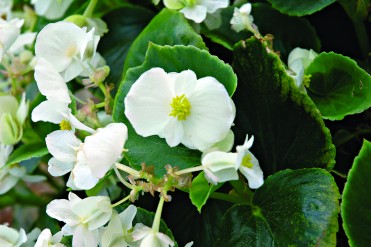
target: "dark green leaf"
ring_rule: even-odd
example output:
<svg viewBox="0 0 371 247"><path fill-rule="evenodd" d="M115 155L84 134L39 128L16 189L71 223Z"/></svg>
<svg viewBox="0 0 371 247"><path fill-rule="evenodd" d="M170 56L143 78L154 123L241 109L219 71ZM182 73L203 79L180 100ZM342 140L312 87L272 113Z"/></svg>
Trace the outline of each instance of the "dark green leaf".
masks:
<svg viewBox="0 0 371 247"><path fill-rule="evenodd" d="M312 49L316 51L320 51L321 45L320 41L313 26L305 18L291 17L280 13L268 5L261 3L255 3L252 8L252 13L254 17L254 22L258 27L262 35L271 34L274 36L273 43L273 48L280 52L280 58L286 62L288 55L294 48L298 47Z"/></svg>
<svg viewBox="0 0 371 247"><path fill-rule="evenodd" d="M290 51L296 47L309 48L319 51L320 49L320 42L314 29L306 19L297 17L291 17L280 13L265 3L255 3L252 7L252 14L254 18L254 22L262 35L271 34L274 36L273 43L274 50L280 51L281 59L286 60ZM218 29L210 31L206 29L202 31L215 42L220 44L233 51L234 44L251 36L251 33L244 31L238 33L231 29L230 21L233 15L234 6L231 6L222 10L222 24Z"/></svg>
<svg viewBox="0 0 371 247"><path fill-rule="evenodd" d="M25 144L16 149L9 157L6 164L8 165L31 159L31 158L40 157L44 156L44 155L48 154L48 150L44 142L41 143Z"/></svg>
<svg viewBox="0 0 371 247"><path fill-rule="evenodd" d="M149 24L134 41L128 52L124 67L124 76L128 69L141 65L144 62L147 49L150 42L161 45L192 45L205 50L206 47L201 37L197 34L195 32L184 17L182 13L164 8Z"/></svg>
<svg viewBox="0 0 371 247"><path fill-rule="evenodd" d="M361 68L357 66L356 62L349 58L332 52L328 53L322 53L317 57L314 60L307 69L305 73L311 75L310 87L307 90L308 94L312 99L322 114L323 118L333 120L341 120L347 115L363 112L371 106L371 76Z"/></svg>
<svg viewBox="0 0 371 247"><path fill-rule="evenodd" d="M106 81L113 82L117 84L121 81L122 74L125 58L132 43L139 34L154 16L152 12L144 8L130 5L114 10L103 17L109 27L109 31L100 41L98 48L110 68L110 74Z"/></svg>
<svg viewBox="0 0 371 247"><path fill-rule="evenodd" d="M311 14L318 11L335 2L335 0L304 0L306 1L300 0L268 0L272 5L273 7L283 13L294 16L302 16Z"/></svg>
<svg viewBox="0 0 371 247"><path fill-rule="evenodd" d="M291 170L281 171L267 178L263 186L255 192L252 205L237 205L228 210L223 218L220 236L216 246L233 246L237 247L241 246L336 246L336 233L338 230L338 225L339 201L340 195L334 179L327 171L316 168L311 169Z"/></svg>
<svg viewBox="0 0 371 247"><path fill-rule="evenodd" d="M138 67L129 70L124 80L121 84L115 99L113 118L117 122L123 122L127 125L129 133L129 138L124 147L130 150L125 155L131 165L140 170L140 166L143 162L148 166L153 164L156 168L156 175L159 177L165 174L164 166L168 164L175 165L182 169L188 168L199 164L200 160L200 152L195 150L191 150L181 145L173 148L169 147L165 141L157 136L153 136L145 138L136 134L133 128L125 116L124 111L124 100L134 82L146 71L154 67L158 67L162 68L167 72L179 72L189 69L194 71L198 78L210 76L215 78L225 86L230 96L235 91L237 79L231 67L220 60L216 57L211 55L205 50L201 50L192 46L176 46L172 47L168 46L161 47L152 43L149 47L144 64Z"/></svg>
<svg viewBox="0 0 371 247"><path fill-rule="evenodd" d="M320 167L332 168L334 162L335 148L331 141L331 136L314 104L306 94L301 93L295 85L292 78L288 76L282 63L277 55L272 52L267 52L268 47L254 37L240 44L235 49L234 69L239 79L238 89L234 96L237 111L234 130L237 143L243 143L247 134L256 136L252 151L259 161L263 171L267 175L288 168L299 169L297 168Z"/></svg>
<svg viewBox="0 0 371 247"><path fill-rule="evenodd" d="M349 173L347 182L346 182L343 194L341 209L344 229L349 239L350 246L355 246L359 247L364 246L369 246L371 241L370 228L371 230L371 203L370 194L371 182L370 178L371 170L371 143L365 140L359 154L354 161L353 165Z"/></svg>

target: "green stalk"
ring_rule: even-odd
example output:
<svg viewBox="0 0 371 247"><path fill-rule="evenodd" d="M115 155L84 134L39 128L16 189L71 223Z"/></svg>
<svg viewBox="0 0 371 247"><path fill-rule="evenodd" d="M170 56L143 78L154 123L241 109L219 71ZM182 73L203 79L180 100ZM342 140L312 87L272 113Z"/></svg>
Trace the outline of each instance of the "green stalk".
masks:
<svg viewBox="0 0 371 247"><path fill-rule="evenodd" d="M165 197L161 196L160 199L156 212L152 227L153 232L155 233L159 232L161 216L164 203L164 198Z"/></svg>
<svg viewBox="0 0 371 247"><path fill-rule="evenodd" d="M88 17L88 18L92 17L92 16L94 12L94 10L98 1L99 0L91 0L89 3L88 7L86 9L83 14L84 17Z"/></svg>

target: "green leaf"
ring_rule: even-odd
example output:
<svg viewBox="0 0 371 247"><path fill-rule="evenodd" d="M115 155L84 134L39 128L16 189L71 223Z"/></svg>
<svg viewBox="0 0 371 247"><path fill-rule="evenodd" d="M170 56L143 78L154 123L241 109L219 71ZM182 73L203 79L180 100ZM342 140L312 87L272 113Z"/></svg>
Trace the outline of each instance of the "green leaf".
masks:
<svg viewBox="0 0 371 247"><path fill-rule="evenodd" d="M124 71L123 75L125 75L128 69L133 68L140 65L144 62L147 49L150 42L161 45L192 45L202 49L207 49L201 37L192 28L184 17L182 13L164 8L148 25L135 40L129 50L124 66Z"/></svg>
<svg viewBox="0 0 371 247"><path fill-rule="evenodd" d="M343 226L347 236L348 236L350 246L369 246L371 239L370 233L371 225L371 203L370 194L371 182L370 178L371 170L371 143L365 140L359 154L355 159L352 167L349 172L347 181L345 185L342 200L341 209L343 221Z"/></svg>
<svg viewBox="0 0 371 247"><path fill-rule="evenodd" d="M234 69L239 79L238 89L234 96L237 111L234 131L237 144L243 144L246 134L255 135L255 139L252 151L259 161L262 169L266 175L288 168L296 169L300 168L319 167L333 168L335 153L335 148L331 141L331 136L329 131L325 126L322 118L314 104L308 96L298 90L292 78L288 76L282 63L277 55L272 52L267 52L268 47L254 37L238 45L235 49Z"/></svg>
<svg viewBox="0 0 371 247"><path fill-rule="evenodd" d="M256 3L252 5L252 14L254 18L254 22L257 26L262 35L270 34L274 35L273 44L274 49L280 51L280 55L283 60L286 60L290 51L296 47L309 48L319 51L320 49L320 41L312 25L306 19L297 17L291 17L280 13L267 4L263 3ZM251 36L251 32L243 31L238 33L231 29L230 21L233 15L234 8L239 6L231 6L222 10L222 24L218 29L210 31L205 28L203 32L206 36L212 39L213 41L222 45L228 49L233 50L234 44Z"/></svg>
<svg viewBox="0 0 371 247"><path fill-rule="evenodd" d="M307 89L308 94L314 102L322 114L323 118L331 120L342 120L345 116L362 112L371 106L371 76L358 66L356 62L349 58L332 52L328 53L324 52L314 59L306 71L306 75L311 75L310 85Z"/></svg>
<svg viewBox="0 0 371 247"><path fill-rule="evenodd" d="M125 59L132 43L138 35L141 32L154 16L153 12L141 7L126 4L127 6L114 10L103 17L109 28L109 32L105 35L104 35L99 44L98 49L101 54L105 59L110 69L110 74L106 81L111 82L115 82L117 85L121 80Z"/></svg>
<svg viewBox="0 0 371 247"><path fill-rule="evenodd" d="M236 88L237 83L237 79L231 67L216 57L211 55L205 50L201 50L192 46L160 46L150 43L144 64L138 67L129 70L124 80L121 84L115 99L113 118L117 122L122 122L127 125L129 138L124 147L130 150L124 154L131 166L140 169L142 162L148 166L153 164L156 168L156 176L159 177L166 173L164 166L168 164L177 166L181 169L192 167L200 163L200 152L196 150L191 150L181 145L173 148L167 145L165 140L157 136L153 136L145 138L137 134L127 119L124 113L124 100L131 87L138 78L146 71L154 67L158 67L162 68L167 72L179 72L189 69L194 71L198 78L209 76L214 77L225 86L229 94L232 95Z"/></svg>
<svg viewBox="0 0 371 247"><path fill-rule="evenodd" d="M44 142L41 143L25 144L16 149L9 157L7 161L6 165L8 165L31 159L32 158L41 157L49 153L47 147L46 147Z"/></svg>
<svg viewBox="0 0 371 247"><path fill-rule="evenodd" d="M311 14L316 12L335 2L335 0L304 0L306 1L300 0L268 0L268 2L270 2L274 8L278 10L282 13L287 14L293 16L302 16Z"/></svg>
<svg viewBox="0 0 371 247"><path fill-rule="evenodd" d="M282 171L268 177L265 181L264 185L255 192L253 199L252 205L236 205L229 209L223 217L220 235L216 246L323 246L336 246L336 233L338 230L338 225L339 201L340 195L334 179L327 171L316 168L311 169L289 170Z"/></svg>
<svg viewBox="0 0 371 247"><path fill-rule="evenodd" d="M202 208L206 203L211 193L218 189L220 187L221 187L222 183L221 183L216 186L213 185L208 182L205 177L204 172L200 172L192 181L191 186L189 190L189 194L192 204L196 206L200 214Z"/></svg>

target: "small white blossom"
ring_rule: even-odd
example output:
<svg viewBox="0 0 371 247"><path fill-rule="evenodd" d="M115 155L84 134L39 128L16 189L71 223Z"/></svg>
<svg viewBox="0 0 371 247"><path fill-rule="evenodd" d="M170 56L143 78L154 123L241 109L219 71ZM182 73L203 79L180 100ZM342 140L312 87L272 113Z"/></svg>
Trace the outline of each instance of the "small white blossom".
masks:
<svg viewBox="0 0 371 247"><path fill-rule="evenodd" d="M306 69L310 64L318 55L316 52L311 49L310 50L304 49L297 47L291 51L288 57L288 65L289 69L288 74L295 80L295 84L296 84L298 88L305 92L306 90L304 86L305 74L306 73L304 73Z"/></svg>
<svg viewBox="0 0 371 247"><path fill-rule="evenodd" d="M112 214L112 209L109 197L103 196L95 196L82 199L70 191L69 196L69 200L62 199L54 200L47 205L46 213L51 217L66 223L63 227L62 230L63 235L68 236L73 235L72 245L82 247L91 247L98 246L99 240L99 229L108 222Z"/></svg>
<svg viewBox="0 0 371 247"><path fill-rule="evenodd" d="M46 137L46 144L49 151L53 156L48 163L48 170L51 175L56 176L61 176L69 172L71 172L67 185L74 189L90 189L95 186L99 179L103 177L107 171L111 169L115 162L119 159L123 149L125 141L127 140L127 127L122 123L110 123L106 127L97 129L92 135L85 138L84 144L76 137L72 131L61 130L53 132Z"/></svg>
<svg viewBox="0 0 371 247"><path fill-rule="evenodd" d="M114 210L112 216L112 217L108 225L105 229L102 234L102 239L101 243L102 247L113 247L130 246L133 241L130 230L132 229L132 222L136 214L137 208L133 205L131 205L118 215Z"/></svg>
<svg viewBox="0 0 371 247"><path fill-rule="evenodd" d="M237 32L239 32L243 30L248 30L254 33L256 32L255 28L253 26L253 16L249 13L251 13L252 6L251 3L246 3L239 8L235 8L234 11L233 16L230 22L231 26L232 24L232 29L236 31Z"/></svg>
<svg viewBox="0 0 371 247"><path fill-rule="evenodd" d="M11 12L11 11L13 4L13 0L1 0L0 3L0 18L5 15L9 21L10 18Z"/></svg>
<svg viewBox="0 0 371 247"><path fill-rule="evenodd" d="M40 234L34 246L35 247L65 247L65 245L60 243L61 239L62 241L63 234L61 231L56 233L55 235L52 235L51 231L48 229L44 229Z"/></svg>
<svg viewBox="0 0 371 247"><path fill-rule="evenodd" d="M20 34L20 30L24 22L24 20L16 19L18 18L8 21L6 21L0 18L0 63L3 57L3 56L8 50L16 40Z"/></svg>
<svg viewBox="0 0 371 247"><path fill-rule="evenodd" d="M22 229L19 230L21 231L16 231L16 230L5 225L0 225L0 246L5 247L19 247L24 243L27 241L27 236L24 230Z"/></svg>
<svg viewBox="0 0 371 247"><path fill-rule="evenodd" d="M187 147L192 149L205 150L217 142L226 137L233 123L235 116L235 109L234 104L223 85L213 77L206 77L198 79L193 71L187 70L180 73L166 73L162 68L152 68L141 75L131 88L125 99L125 114L138 134L145 137L153 135L157 135L166 139L167 144L172 147L176 146L181 143Z"/></svg>
<svg viewBox="0 0 371 247"><path fill-rule="evenodd" d="M49 24L42 29L38 35L35 46L35 53L38 58L43 58L53 65L57 72L61 73L63 78L67 82L73 79L79 75L84 71L87 62L94 57L100 37L98 35L94 35L94 28L90 31L86 33L86 27L82 28L70 22L66 22L62 21L62 22L53 23Z"/></svg>
<svg viewBox="0 0 371 247"><path fill-rule="evenodd" d="M171 247L175 245L173 240L172 240L165 234L160 232L156 232L151 228L144 225L140 223L137 223L134 228L134 230L132 234L133 236L133 240L139 243L139 247L167 247L171 246Z"/></svg>
<svg viewBox="0 0 371 247"><path fill-rule="evenodd" d="M229 0L164 0L164 4L167 8L175 10L180 10L184 15L188 19L192 20L197 23L204 21L208 13L213 13L219 9L226 8L229 4Z"/></svg>
<svg viewBox="0 0 371 247"><path fill-rule="evenodd" d="M229 153L218 151L208 153L203 157L202 161L202 165L204 168L205 176L210 183L215 184L222 182L233 180L237 180L238 176L237 169L245 176L248 181L249 187L253 189L256 189L263 185L264 181L263 177L263 173L256 158L249 150L253 144L254 138L248 139L248 136L246 136L246 140L242 146L236 146L237 153Z"/></svg>
<svg viewBox="0 0 371 247"><path fill-rule="evenodd" d="M35 7L35 11L39 16L43 16L49 20L53 20L61 18L65 13L71 4L72 4L73 0L32 0L31 2L34 6Z"/></svg>
<svg viewBox="0 0 371 247"><path fill-rule="evenodd" d="M40 121L52 122L50 123L60 124L63 120L68 122L71 126L71 127L87 131L91 133L95 131L82 123L73 115L71 110L68 106L71 101L69 95L67 86L65 80L61 76L48 61L42 58L39 58L35 67L35 79L37 83L39 89L42 95L46 96L47 100L41 103L36 107L34 109L31 115L31 119L35 122Z"/></svg>

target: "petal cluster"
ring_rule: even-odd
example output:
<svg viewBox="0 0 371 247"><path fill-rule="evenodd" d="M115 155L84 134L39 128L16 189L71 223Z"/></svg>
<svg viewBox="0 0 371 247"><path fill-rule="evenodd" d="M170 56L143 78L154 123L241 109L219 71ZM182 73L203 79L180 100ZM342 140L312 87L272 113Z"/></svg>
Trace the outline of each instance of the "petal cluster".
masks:
<svg viewBox="0 0 371 247"><path fill-rule="evenodd" d="M122 123L112 123L103 128L98 128L92 135L85 138L84 144L74 135L73 131L61 130L53 132L46 137L46 144L49 151L53 156L48 163L48 170L51 175L56 176L61 176L71 172L67 185L75 189L90 189L95 186L100 179L111 169L114 164L120 157L125 143L127 139L127 127Z"/></svg>
<svg viewBox="0 0 371 247"><path fill-rule="evenodd" d="M187 19L192 20L197 23L204 21L208 13L213 13L219 9L226 8L229 4L229 0L164 0L164 4L167 8L181 11Z"/></svg>
<svg viewBox="0 0 371 247"><path fill-rule="evenodd" d="M216 185L217 183L229 181L238 179L238 170L245 176L248 181L249 187L253 189L256 189L263 185L264 182L263 173L256 158L249 150L253 143L254 139L252 136L249 140L247 135L245 142L242 146L236 146L236 153L228 153L220 151L216 151L207 153L202 159L202 165L204 169L206 179L211 183Z"/></svg>
<svg viewBox="0 0 371 247"><path fill-rule="evenodd" d="M235 107L224 86L213 77L206 77L198 79L193 71L187 70L180 73L166 73L162 68L152 68L141 75L131 88L125 99L125 114L137 133L145 137L153 135L157 135L165 139L169 146L174 147L181 143L187 147L193 149L204 150L226 137L233 123L235 116Z"/></svg>
<svg viewBox="0 0 371 247"><path fill-rule="evenodd" d="M72 4L73 0L54 1L46 0L32 0L31 2L34 6L35 7L35 11L39 16L43 16L48 19L53 20L61 18L65 13L71 4Z"/></svg>
<svg viewBox="0 0 371 247"><path fill-rule="evenodd" d="M251 13L252 6L251 3L246 3L239 8L235 8L234 11L233 16L230 22L231 26L232 24L232 29L236 31L237 32L239 32L243 30L248 30L254 33L256 32L253 26L253 16L249 13Z"/></svg>
<svg viewBox="0 0 371 247"><path fill-rule="evenodd" d="M151 228L144 225L140 223L137 223L133 232L133 239L139 243L139 247L167 247L171 246L171 247L175 245L173 241L165 234L160 232L156 232Z"/></svg>
<svg viewBox="0 0 371 247"><path fill-rule="evenodd" d="M99 242L99 228L108 222L112 214L112 209L110 199L105 196L95 196L82 199L70 191L69 196L69 200L62 199L54 200L47 205L46 213L51 217L66 223L63 227L62 230L63 235L68 236L73 235L73 246L79 246L84 247L97 246Z"/></svg>
<svg viewBox="0 0 371 247"><path fill-rule="evenodd" d="M0 246L13 247L19 247L24 243L27 241L27 236L24 230L25 229L20 229L20 231L16 231L16 230L5 225L0 225Z"/></svg>

